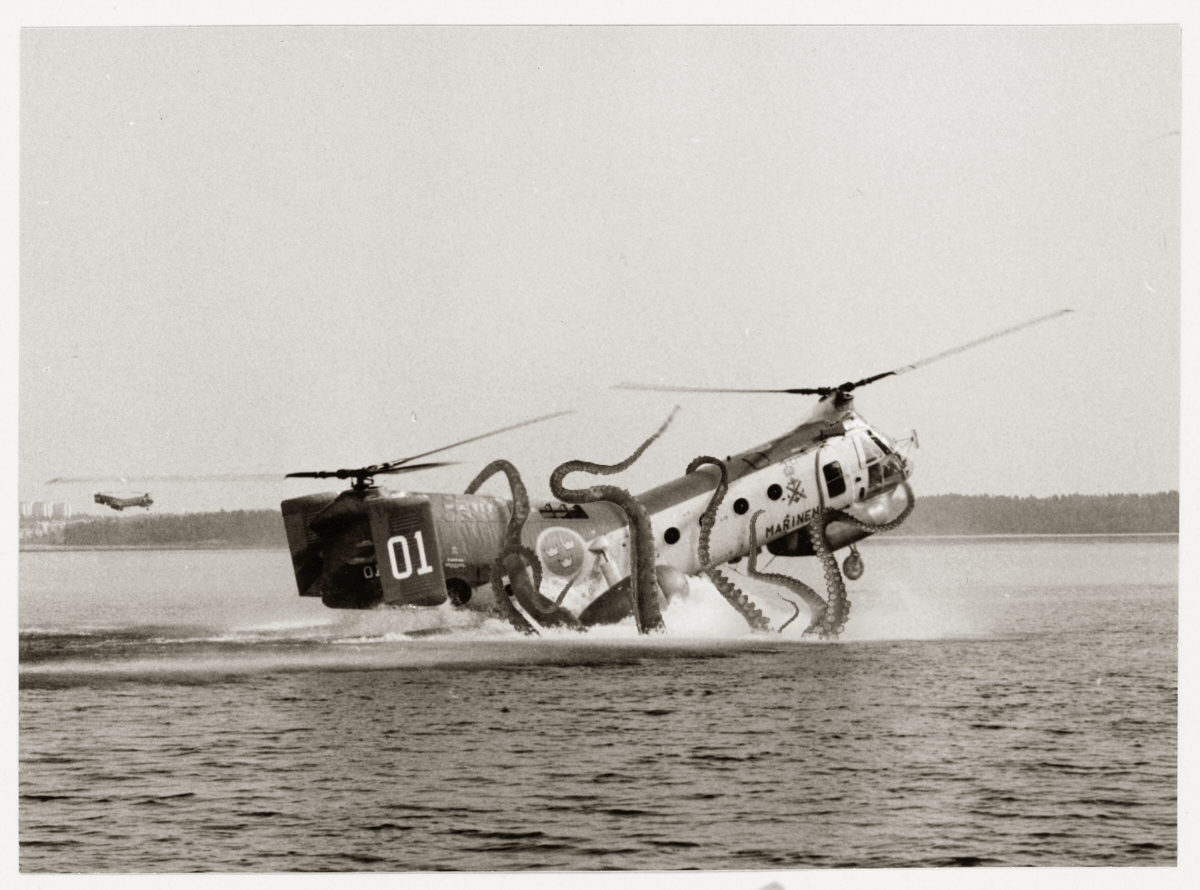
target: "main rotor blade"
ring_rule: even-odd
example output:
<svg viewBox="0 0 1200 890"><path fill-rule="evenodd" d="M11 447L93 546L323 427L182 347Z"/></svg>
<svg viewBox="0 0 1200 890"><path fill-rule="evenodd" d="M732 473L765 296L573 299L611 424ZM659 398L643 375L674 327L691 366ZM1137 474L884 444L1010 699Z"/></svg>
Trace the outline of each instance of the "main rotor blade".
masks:
<svg viewBox="0 0 1200 890"><path fill-rule="evenodd" d="M1075 311L1069 308L1065 308L1030 320L987 335L969 342L894 370L881 373L861 380L854 383L854 387L862 386L889 376L897 376L927 365L990 341Z"/></svg>
<svg viewBox="0 0 1200 890"><path fill-rule="evenodd" d="M406 464L410 461L513 430L555 418L575 413L574 411L560 411L508 426L463 440L422 453L382 464L376 472L390 472L391 468Z"/></svg>
<svg viewBox="0 0 1200 890"><path fill-rule="evenodd" d="M388 474L397 474L444 466L458 465L461 462L453 461L451 462L426 462L418 464L406 464L399 466L386 466L376 471L377 473Z"/></svg>
<svg viewBox="0 0 1200 890"><path fill-rule="evenodd" d="M671 386L625 382L615 385L613 389L677 392L756 394L791 394L827 396L836 392L847 394L857 388L890 376L898 376L990 341L1074 311L1067 308L1012 326L910 364L853 382L847 382L835 387L790 388L782 389L754 389Z"/></svg>
<svg viewBox="0 0 1200 890"><path fill-rule="evenodd" d="M673 392L726 393L749 394L785 394L824 395L832 392L834 388L825 387L813 388L767 389L748 389L672 386L623 382L612 387L614 389Z"/></svg>
<svg viewBox="0 0 1200 890"><path fill-rule="evenodd" d="M459 462L425 462L427 463L391 467L387 466L367 467L352 469L342 469L331 471L300 471L287 474L287 478L338 478L343 479L380 474L395 474L437 467L455 465Z"/></svg>

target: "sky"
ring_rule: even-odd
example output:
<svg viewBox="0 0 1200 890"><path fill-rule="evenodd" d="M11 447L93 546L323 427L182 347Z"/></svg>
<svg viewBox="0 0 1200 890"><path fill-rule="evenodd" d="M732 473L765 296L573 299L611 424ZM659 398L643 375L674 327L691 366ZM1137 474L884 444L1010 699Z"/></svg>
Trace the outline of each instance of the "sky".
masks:
<svg viewBox="0 0 1200 890"><path fill-rule="evenodd" d="M636 393L611 388L622 381L718 387L773 388L833 385L899 367L1062 307L1075 312L856 392L859 413L895 437L917 430L915 494L1053 495L1152 492L1180 488L1182 30L1170 25L1011 26L26 27L20 32L18 493L22 500L61 500L89 510L92 491L154 491L157 511L266 508L289 496L339 487L323 481L144 483L137 477L333 469L398 459L555 411L576 413L445 453L461 464L395 479L397 488L460 491L490 459L513 460L536 495L563 460L622 461L680 405L671 429L617 483L639 492L681 474L692 457L741 452L799 424L816 401L811 396ZM45 485L61 475L109 482Z"/></svg>
<svg viewBox="0 0 1200 890"><path fill-rule="evenodd" d="M446 453L461 464L396 479L414 490L459 491L494 457L515 461L535 495L562 460L621 461L680 405L670 430L618 482L637 492L679 475L694 456L732 454L791 429L812 409L812 397L640 393L611 389L618 381L757 388L831 385L899 367L1061 307L1076 312L858 391L859 412L894 436L917 430L915 492L1020 495L1195 490L1195 471L1179 457L1195 423L1181 423L1181 396L1196 398L1194 347L1195 259L1181 255L1181 220L1194 204L1194 150L1181 158L1184 104L1180 20L1196 28L1189 5L1169 2L1068 4L701 4L692 21L924 22L924 26L651 26L681 18L671 4L616 4L633 27L125 27L134 24L272 21L609 22L615 14L576 15L577 4L522 4L515 15L477 4L324 4L209 4L205 6L59 2L10 5L8 37L8 311L0 317L8 411L0 435L10 459L9 496L94 510L92 491L154 491L156 512L275 507L282 498L339 487L326 481L139 483L137 476L288 472L390 461L557 410L576 413ZM1085 14L1092 24L987 27L982 22L1072 22ZM106 477L107 483L46 486L55 476ZM16 588L16 557L1 560ZM1186 546L1181 574L1196 577Z"/></svg>

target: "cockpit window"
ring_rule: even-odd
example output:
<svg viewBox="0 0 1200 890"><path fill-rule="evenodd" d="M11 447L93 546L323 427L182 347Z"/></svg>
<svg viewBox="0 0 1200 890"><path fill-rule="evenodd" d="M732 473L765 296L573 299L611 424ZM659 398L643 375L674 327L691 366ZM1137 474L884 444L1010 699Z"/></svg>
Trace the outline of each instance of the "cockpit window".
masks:
<svg viewBox="0 0 1200 890"><path fill-rule="evenodd" d="M823 472L826 484L826 488L828 495L831 499L838 497L845 493L846 489L846 484L839 461L832 461L823 467Z"/></svg>

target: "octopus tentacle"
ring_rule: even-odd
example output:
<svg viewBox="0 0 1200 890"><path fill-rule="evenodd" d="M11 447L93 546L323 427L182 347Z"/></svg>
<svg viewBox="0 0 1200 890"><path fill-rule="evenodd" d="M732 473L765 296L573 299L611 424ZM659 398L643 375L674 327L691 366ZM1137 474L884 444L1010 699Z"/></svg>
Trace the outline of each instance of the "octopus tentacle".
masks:
<svg viewBox="0 0 1200 890"><path fill-rule="evenodd" d="M720 469L721 475L714 493L699 520L701 531L697 550L702 572L707 569L711 561L709 542L712 527L715 523L716 511L723 499L728 487L728 473L724 462L714 457L703 455L695 458L689 463L685 471L689 475L704 465L715 465Z"/></svg>
<svg viewBox="0 0 1200 890"><path fill-rule="evenodd" d="M538 631L533 626L520 612L513 603L504 587L503 578L507 571L504 564L504 557L500 556L492 564L490 576L490 582L495 598L499 602L509 621L517 630L528 635L538 635Z"/></svg>
<svg viewBox="0 0 1200 890"><path fill-rule="evenodd" d="M825 533L828 523L832 521L844 522L860 530L873 533L893 530L904 522L915 508L915 498L907 481L903 483L907 495L908 503L900 515L890 522L874 525L863 521L841 510L830 508L823 510L807 528L816 554L821 560L826 581L829 607L826 611L821 627L821 637L825 639L836 638L844 629L851 607L840 568L828 544Z"/></svg>
<svg viewBox="0 0 1200 890"><path fill-rule="evenodd" d="M513 498L512 513L506 529L504 545L506 549L520 547L521 533L531 511L527 489L515 465L505 459L496 459L483 468L466 488L465 494L474 494L489 479L498 473L502 473L506 476Z"/></svg>
<svg viewBox="0 0 1200 890"><path fill-rule="evenodd" d="M759 572L757 569L758 543L756 532L756 519L766 511L758 510L751 518L750 525L751 545L748 560L747 574L752 578L781 586L800 596L808 607L810 614L810 623L803 633L807 635L815 632L820 628L826 612L827 604L813 589L801 581L783 574ZM795 602L780 596L796 610L793 616L779 628L780 634L798 616L799 608Z"/></svg>
<svg viewBox="0 0 1200 890"><path fill-rule="evenodd" d="M850 606L840 568L826 539L825 530L828 523L828 514L835 511L825 510L817 515L807 527L808 533L816 554L821 561L823 567L828 599L827 606L821 625L820 635L822 639L835 639L844 629L844 624L849 614Z"/></svg>
<svg viewBox="0 0 1200 890"><path fill-rule="evenodd" d="M909 484L906 480L902 484L907 495L907 505L900 515L891 522L875 525L863 521L849 514L837 509L829 509L825 511L829 520L835 520L846 523L860 530L874 533L890 531L898 527L909 517L915 506L915 496Z"/></svg>
<svg viewBox="0 0 1200 890"><path fill-rule="evenodd" d="M778 632L781 634L799 615L799 605L793 601L788 600L780 594L780 598L788 602L793 608L793 615L781 625Z"/></svg>
<svg viewBox="0 0 1200 890"><path fill-rule="evenodd" d="M598 485L583 489L567 489L562 483L571 472L585 472L598 475L614 475L630 467L666 429L679 409L676 407L662 426L627 459L615 465L604 465L578 460L565 462L556 468L551 475L550 485L553 495L564 503L585 504L600 501L611 501L624 511L630 523L631 565L630 585L635 618L640 633L662 630L664 626L658 601L654 539L650 516L638 499L627 490L612 485Z"/></svg>
<svg viewBox="0 0 1200 890"><path fill-rule="evenodd" d="M504 588L502 577L509 572L504 562L509 555L518 554L527 558L527 562L533 568L535 589L540 589L541 575L540 563L531 550L521 544L521 532L530 512L527 490L515 465L505 459L497 459L483 468L466 488L465 494L473 494L489 479L498 473L503 473L508 480L513 497L513 509L506 529L504 545L501 552L493 562L490 575L490 583L496 597L509 620L518 631L535 636L537 631L514 605Z"/></svg>
<svg viewBox="0 0 1200 890"><path fill-rule="evenodd" d="M719 467L721 477L709 503L699 520L701 529L697 552L701 562L701 571L706 574L723 597L742 615L753 630L770 630L769 620L731 580L718 568L711 565L709 540L717 511L728 489L728 471L724 462L714 457L704 455L692 460L685 471L690 474L703 465L710 464Z"/></svg>

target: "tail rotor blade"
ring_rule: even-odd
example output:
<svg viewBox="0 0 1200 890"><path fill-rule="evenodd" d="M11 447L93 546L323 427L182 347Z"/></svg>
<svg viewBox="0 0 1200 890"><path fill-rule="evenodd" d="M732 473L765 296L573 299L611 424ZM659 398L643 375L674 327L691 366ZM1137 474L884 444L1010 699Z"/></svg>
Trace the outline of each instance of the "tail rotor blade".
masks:
<svg viewBox="0 0 1200 890"><path fill-rule="evenodd" d="M420 458L526 426L574 413L573 411L560 411L508 426L418 454L385 463L352 469L341 469L330 471L302 471L287 474L287 478L334 478L355 480L355 488L364 487L373 476L381 474L394 474L452 465L457 462L428 462L417 464L409 463Z"/></svg>
<svg viewBox="0 0 1200 890"><path fill-rule="evenodd" d="M249 474L230 473L224 474L129 475L125 476L90 477L57 477L47 480L45 484L86 484L119 482L124 483L197 482L233 482L256 481L277 481L284 477L279 473L261 473Z"/></svg>

